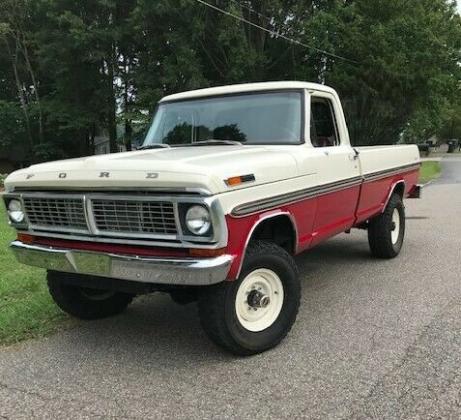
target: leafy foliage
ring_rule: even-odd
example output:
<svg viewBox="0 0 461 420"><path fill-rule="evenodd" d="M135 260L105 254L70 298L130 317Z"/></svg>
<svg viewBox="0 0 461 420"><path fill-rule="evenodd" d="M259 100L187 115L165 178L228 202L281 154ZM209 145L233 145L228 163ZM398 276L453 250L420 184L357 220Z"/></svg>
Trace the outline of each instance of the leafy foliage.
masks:
<svg viewBox="0 0 461 420"><path fill-rule="evenodd" d="M121 140L129 147L136 134L136 124L148 122L159 98L167 94L184 90L234 83L275 80L302 80L326 83L336 88L343 98L352 140L356 144L386 144L400 141L415 142L437 133L446 136L458 136L461 24L453 0L206 0L235 17L225 15L194 0L45 0L0 0L0 153L4 154L11 143L20 144L24 152L17 164L93 153L95 138L103 132L108 133L112 151L117 150L117 125L123 127ZM266 32L237 19L248 20L273 33ZM311 48L289 42L280 36L291 38Z"/></svg>
<svg viewBox="0 0 461 420"><path fill-rule="evenodd" d="M19 141L24 142L25 138L25 134L24 119L18 103L2 100L0 100L0 147L6 148L12 146L14 143Z"/></svg>

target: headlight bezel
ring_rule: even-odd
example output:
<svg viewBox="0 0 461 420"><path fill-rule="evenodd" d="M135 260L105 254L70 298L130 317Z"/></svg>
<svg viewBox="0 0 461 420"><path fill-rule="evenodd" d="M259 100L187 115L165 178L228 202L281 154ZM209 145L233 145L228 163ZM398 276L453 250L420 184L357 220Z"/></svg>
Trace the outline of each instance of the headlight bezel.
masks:
<svg viewBox="0 0 461 420"><path fill-rule="evenodd" d="M9 217L14 224L20 224L24 222L25 218L25 214L24 209L22 203L19 199L14 198L10 200L9 201L7 207L7 212Z"/></svg>
<svg viewBox="0 0 461 420"><path fill-rule="evenodd" d="M3 199L6 210L7 217L10 225L18 229L23 229L28 227L26 212L24 208L24 204L21 195L16 195L4 194ZM12 202L18 202L20 210L11 210L10 206ZM22 213L22 218L18 219L11 214L15 211L18 211Z"/></svg>
<svg viewBox="0 0 461 420"><path fill-rule="evenodd" d="M189 207L188 208L185 214L185 225L188 231L189 232L196 236L208 236L208 232L210 231L212 224L210 211L204 206L199 204L196 204Z"/></svg>
<svg viewBox="0 0 461 420"><path fill-rule="evenodd" d="M213 217L212 212L208 205L202 202L181 202L178 207L179 211L179 215L183 238L193 240L212 240L214 236ZM201 231L195 232L189 225L187 219L189 212L195 208L199 208L205 210L208 216L207 227Z"/></svg>

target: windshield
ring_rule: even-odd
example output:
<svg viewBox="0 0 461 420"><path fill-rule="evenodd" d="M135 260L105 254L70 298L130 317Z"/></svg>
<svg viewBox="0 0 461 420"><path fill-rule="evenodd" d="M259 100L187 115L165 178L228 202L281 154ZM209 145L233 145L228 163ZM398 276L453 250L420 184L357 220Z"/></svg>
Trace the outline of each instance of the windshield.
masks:
<svg viewBox="0 0 461 420"><path fill-rule="evenodd" d="M297 144L301 143L302 96L301 92L287 91L283 92L252 94L245 94L229 96L214 97L176 102L170 102L160 103L142 147L156 144L185 145L208 140L219 140L236 141L246 144Z"/></svg>

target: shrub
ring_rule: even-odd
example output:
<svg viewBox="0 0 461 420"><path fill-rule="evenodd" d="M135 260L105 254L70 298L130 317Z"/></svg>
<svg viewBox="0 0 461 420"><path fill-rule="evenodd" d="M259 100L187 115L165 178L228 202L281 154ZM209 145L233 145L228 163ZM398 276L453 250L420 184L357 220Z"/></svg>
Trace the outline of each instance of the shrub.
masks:
<svg viewBox="0 0 461 420"><path fill-rule="evenodd" d="M4 180L6 179L7 175L8 174L0 174L0 190L3 189L4 185Z"/></svg>

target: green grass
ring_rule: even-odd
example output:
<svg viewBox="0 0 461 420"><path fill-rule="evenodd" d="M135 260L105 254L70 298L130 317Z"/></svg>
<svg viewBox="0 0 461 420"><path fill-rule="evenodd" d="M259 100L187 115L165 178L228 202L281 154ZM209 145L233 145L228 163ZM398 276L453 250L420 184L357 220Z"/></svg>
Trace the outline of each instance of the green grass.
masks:
<svg viewBox="0 0 461 420"><path fill-rule="evenodd" d="M9 227L6 221L5 210L2 203L0 203L0 344L11 344L26 339L45 335L57 329L70 322L69 318L56 307L48 293L46 284L45 271L17 263L14 257L8 248L9 242L15 238L14 230Z"/></svg>
<svg viewBox="0 0 461 420"><path fill-rule="evenodd" d="M441 166L440 162L436 161L424 161L421 166L419 182L424 184L425 183L429 182L431 180L439 177L441 172Z"/></svg>

